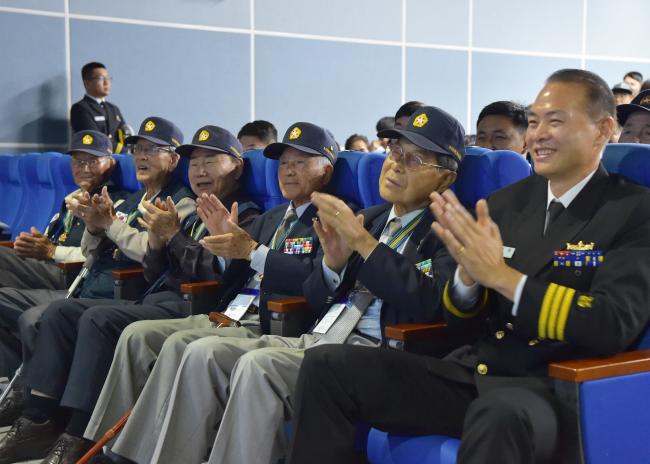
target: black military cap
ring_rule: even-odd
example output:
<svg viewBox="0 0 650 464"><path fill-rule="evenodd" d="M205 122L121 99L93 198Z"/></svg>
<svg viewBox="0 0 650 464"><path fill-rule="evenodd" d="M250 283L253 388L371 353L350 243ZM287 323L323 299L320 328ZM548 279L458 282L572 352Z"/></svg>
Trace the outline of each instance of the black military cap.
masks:
<svg viewBox="0 0 650 464"><path fill-rule="evenodd" d="M378 137L383 138L397 139L403 137L423 149L450 156L460 162L464 154L464 130L461 124L451 115L437 107L425 106L414 113L404 127L400 129L389 129L378 132Z"/></svg>
<svg viewBox="0 0 650 464"><path fill-rule="evenodd" d="M97 157L108 156L113 154L111 141L106 135L100 132L92 130L83 130L73 134L69 154L73 152L83 152Z"/></svg>
<svg viewBox="0 0 650 464"><path fill-rule="evenodd" d="M309 154L325 156L333 165L336 161L339 152L338 145L334 137L330 131L322 127L306 122L296 122L287 130L281 143L277 142L269 145L264 149L264 155L269 158L278 159L287 147L292 147L296 149Z"/></svg>
<svg viewBox="0 0 650 464"><path fill-rule="evenodd" d="M143 139L159 145L177 147L181 145L183 141L183 135L180 129L172 122L163 118L152 116L144 120L141 124L138 134L127 137L124 141L128 144L133 144L137 143L138 139Z"/></svg>
<svg viewBox="0 0 650 464"><path fill-rule="evenodd" d="M640 111L650 112L650 90L646 90L641 92L628 104L617 105L617 112L618 120L620 125L624 125L626 121L631 114L635 112Z"/></svg>
<svg viewBox="0 0 650 464"><path fill-rule="evenodd" d="M242 155L243 149L238 139L231 133L227 130L213 125L207 125L202 127L195 133L191 144L180 145L175 151L185 157L190 157L192 152L196 148L201 148L211 150L217 152L229 154L238 159L242 159Z"/></svg>

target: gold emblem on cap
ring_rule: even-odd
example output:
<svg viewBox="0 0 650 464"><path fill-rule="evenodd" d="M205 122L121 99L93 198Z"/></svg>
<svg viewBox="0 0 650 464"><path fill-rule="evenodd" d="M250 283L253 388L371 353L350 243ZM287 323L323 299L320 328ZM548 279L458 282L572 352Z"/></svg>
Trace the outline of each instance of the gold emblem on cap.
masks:
<svg viewBox="0 0 650 464"><path fill-rule="evenodd" d="M421 128L427 124L428 122L428 118L426 114L422 113L415 118L412 124L412 125L416 127Z"/></svg>
<svg viewBox="0 0 650 464"><path fill-rule="evenodd" d="M639 104L642 106L648 104L650 104L650 96L646 96L641 100Z"/></svg>
<svg viewBox="0 0 650 464"><path fill-rule="evenodd" d="M294 127L290 133L289 138L289 139L294 140L299 138L302 132L300 128L298 127Z"/></svg>
<svg viewBox="0 0 650 464"><path fill-rule="evenodd" d="M145 124L144 129L145 131L149 132L154 130L156 126L154 122L150 120Z"/></svg>
<svg viewBox="0 0 650 464"><path fill-rule="evenodd" d="M202 130L199 135L198 140L200 141L204 141L208 140L209 136L209 132L206 130Z"/></svg>
<svg viewBox="0 0 650 464"><path fill-rule="evenodd" d="M92 144L94 139L93 138L91 135L87 134L82 139L82 143L85 145L90 145Z"/></svg>

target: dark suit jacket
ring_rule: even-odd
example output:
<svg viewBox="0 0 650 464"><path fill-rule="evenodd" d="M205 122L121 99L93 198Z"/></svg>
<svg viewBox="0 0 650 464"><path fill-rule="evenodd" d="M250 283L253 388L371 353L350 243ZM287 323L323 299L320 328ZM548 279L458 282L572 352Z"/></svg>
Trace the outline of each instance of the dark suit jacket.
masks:
<svg viewBox="0 0 650 464"><path fill-rule="evenodd" d="M624 350L637 338L648 322L650 313L650 190L630 183L621 177L609 174L601 166L584 188L553 224L545 237L543 233L546 210L547 180L539 176L533 176L495 193L489 200L491 215L500 228L504 246L515 248L514 255L506 263L528 276L521 298L516 316L512 316L512 303L493 291L487 291L474 308L461 312L453 298L446 298L445 315L451 329L468 330L471 326L479 327L483 334L470 350L462 350L449 356L477 373L479 364L484 365L483 374L473 374L478 386L500 383L493 375L507 381L506 377L546 379L548 362L585 357L612 355ZM604 259L601 267L565 267L553 265L554 251L567 250L567 245L580 243L594 243L594 249L603 251Z"/></svg>
<svg viewBox="0 0 650 464"><path fill-rule="evenodd" d="M375 296L383 300L380 319L382 330L386 324L414 322L430 322L442 319L441 309L444 284L453 274L456 265L444 246L430 229L433 218L428 209L425 214L410 236L402 255L381 242L365 262L356 252L350 257L343 280L335 292L330 291L325 281L320 258L315 267L314 271L304 283L304 292L314 312L315 317L322 317L333 303L347 294L358 280ZM388 219L392 204L384 204L361 211L365 220L364 226L375 238L379 239ZM431 258L432 268L432 277L427 276L417 269L414 265Z"/></svg>
<svg viewBox="0 0 650 464"><path fill-rule="evenodd" d="M284 241L279 250L270 250L266 259L263 278L261 282L260 309L260 320L262 331L268 334L270 329L270 316L266 307L266 301L271 298L278 298L284 296L301 296L303 282L313 270L316 257L319 252L319 240L313 228L312 218L316 215L316 208L311 204L290 231L285 241L295 238L311 237L314 242L310 253L293 255L283 253ZM246 260L232 260L223 276L223 284L217 311L224 311L230 302L256 272L250 266L250 262ZM274 208L259 216L254 220L248 230L251 236L259 243L268 245L284 216L288 205L284 204Z"/></svg>
<svg viewBox="0 0 650 464"><path fill-rule="evenodd" d="M118 107L107 101L104 102L105 111L95 100L85 95L82 100L72 105L70 113L71 115L71 124L73 132L77 132L83 130L95 130L106 134L112 141L114 150L118 149L118 144L123 143L123 131L121 137L118 133L118 129L122 129L126 123ZM97 121L95 117L105 117L105 121Z"/></svg>
<svg viewBox="0 0 650 464"><path fill-rule="evenodd" d="M184 282L190 282L214 280L221 281L222 275L215 263L214 256L191 236L193 230L203 224L198 215L193 214L184 221L183 230L174 235L166 247L160 250L147 249L143 262L146 280L152 284L165 274L167 274L166 289L179 290L180 284ZM223 200L224 206L230 210L233 202L237 201L239 206L239 214L238 221L241 228L248 229L261 210L257 205L251 202L239 191ZM207 234L206 228L198 239Z"/></svg>

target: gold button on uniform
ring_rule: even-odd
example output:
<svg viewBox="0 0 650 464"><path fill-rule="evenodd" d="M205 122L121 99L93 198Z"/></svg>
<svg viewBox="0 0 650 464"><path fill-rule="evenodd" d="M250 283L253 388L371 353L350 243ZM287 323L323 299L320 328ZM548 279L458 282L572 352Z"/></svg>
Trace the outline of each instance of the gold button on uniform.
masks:
<svg viewBox="0 0 650 464"><path fill-rule="evenodd" d="M535 339L533 339L528 342L529 347L530 346L533 346L539 343L539 340Z"/></svg>
<svg viewBox="0 0 650 464"><path fill-rule="evenodd" d="M488 368L486 364L480 363L482 364L478 364L477 369L478 374L482 375L486 375L488 371Z"/></svg>
<svg viewBox="0 0 650 464"><path fill-rule="evenodd" d="M500 340L501 339L505 336L505 332L500 330L495 333L495 337Z"/></svg>
<svg viewBox="0 0 650 464"><path fill-rule="evenodd" d="M506 328L510 330L513 330L513 324L511 323L506 323Z"/></svg>

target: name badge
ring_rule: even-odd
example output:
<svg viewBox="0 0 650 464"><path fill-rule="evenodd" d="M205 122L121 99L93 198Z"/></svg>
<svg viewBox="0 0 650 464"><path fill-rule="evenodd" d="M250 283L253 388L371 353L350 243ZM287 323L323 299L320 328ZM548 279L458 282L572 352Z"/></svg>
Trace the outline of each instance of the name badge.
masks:
<svg viewBox="0 0 650 464"><path fill-rule="evenodd" d="M284 253L293 255L304 254L311 254L313 247L313 237L304 237L302 238L287 238L284 243Z"/></svg>
<svg viewBox="0 0 650 464"><path fill-rule="evenodd" d="M240 293L231 301L227 308L224 312L225 315L234 320L240 321L246 313L256 297L256 295L246 294Z"/></svg>
<svg viewBox="0 0 650 464"><path fill-rule="evenodd" d="M416 263L415 266L417 269L425 275L429 277L433 277L432 272L432 261L430 258L419 263Z"/></svg>
<svg viewBox="0 0 650 464"><path fill-rule="evenodd" d="M325 334L332 326L336 321L340 315L346 308L346 303L339 303L332 305L326 314L319 322L313 330L314 333Z"/></svg>
<svg viewBox="0 0 650 464"><path fill-rule="evenodd" d="M94 120L97 122L104 122L106 120L105 116L101 115L103 116L94 116Z"/></svg>
<svg viewBox="0 0 650 464"><path fill-rule="evenodd" d="M600 250L587 250L581 251L564 250L560 251L555 251L553 258L553 267L573 267L577 268L588 267L600 267L604 260L603 252Z"/></svg>
<svg viewBox="0 0 650 464"><path fill-rule="evenodd" d="M506 246L503 246L503 257L508 259L512 258L516 250L515 248Z"/></svg>

